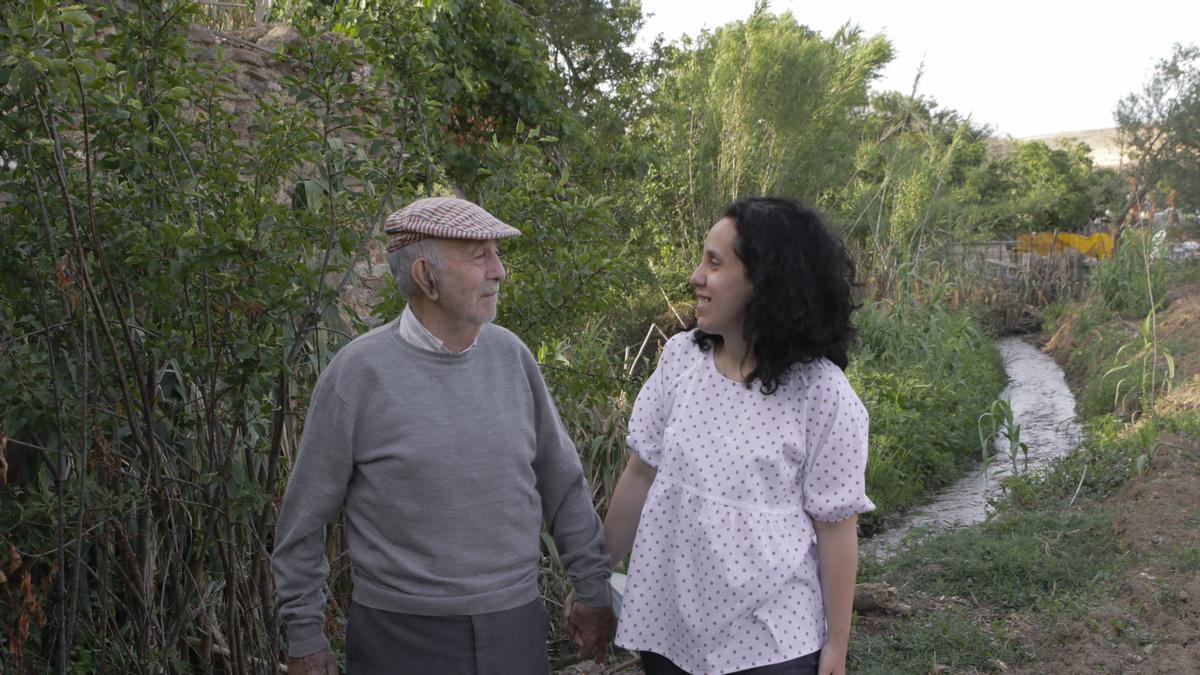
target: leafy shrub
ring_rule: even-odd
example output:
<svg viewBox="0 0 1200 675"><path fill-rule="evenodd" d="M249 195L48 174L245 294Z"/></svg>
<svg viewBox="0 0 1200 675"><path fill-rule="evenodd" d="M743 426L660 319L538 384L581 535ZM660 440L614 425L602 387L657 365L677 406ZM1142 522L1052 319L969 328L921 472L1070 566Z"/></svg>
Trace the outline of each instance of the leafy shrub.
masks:
<svg viewBox="0 0 1200 675"><path fill-rule="evenodd" d="M886 517L917 502L930 491L955 479L973 459L978 442L975 420L993 401L1005 382L1003 366L994 345L966 312L949 313L936 307L900 310L893 306L890 312L869 304L857 314L861 342L852 357L849 377L871 416L871 444L867 475L868 492L878 509L862 519L867 530L878 527Z"/></svg>
<svg viewBox="0 0 1200 675"><path fill-rule="evenodd" d="M11 482L0 486L0 543L15 579L29 578L28 592L0 594L0 630L18 627L0 648L0 671L65 671L60 654L132 671L253 670L278 659L283 637L274 609L269 559L275 510L314 381L335 350L362 327L344 318L337 302L384 214L413 197L460 186L527 231L508 253L520 289L504 302L505 319L533 343L602 364L611 362L607 332L588 333L588 318L615 315L629 285L638 281L638 256L624 245L632 232L617 226L611 201L570 181L568 155L547 135L524 130L521 120L558 119L551 71L532 33L518 8L494 2L512 30L494 31L498 18L467 2L453 19L422 3L374 8L346 21L317 4L275 66L283 74L278 91L245 103L223 44L197 49L188 39L195 3L140 1L135 12L125 3L90 3L88 7L18 2L0 26L0 143L7 163L0 177L0 246L23 259L0 273L0 447L7 439ZM565 414L595 477L614 464L605 457L620 437L621 386L580 372L603 369L579 362L552 384L579 402ZM334 563L332 626L349 596L345 561ZM462 68L461 82L451 66L470 62L487 68ZM503 87L498 66L518 81ZM345 545L335 525L330 547ZM230 101L244 101L240 119Z"/></svg>
<svg viewBox="0 0 1200 675"><path fill-rule="evenodd" d="M12 562L33 577L36 595L0 607L3 625L24 626L0 654L6 671L49 671L60 654L92 655L109 670L186 670L211 661L214 652L191 647L209 640L230 649L231 669L246 671L252 652L276 658L281 634L272 609L268 554L274 504L309 389L346 329L334 309L342 272L366 233L351 224L377 217L389 193L361 187L374 179L397 185L394 162L376 163L359 151L365 142L395 140L368 130L357 110L381 105L374 87L350 79L357 57L348 42L320 40L309 30L295 44L294 77L284 83L309 105L282 108L279 96L265 99L250 122L254 146L240 146L231 109L228 61L194 59L186 37L190 8L148 3L139 11L97 5L94 11L28 2L0 28L0 45L22 65L2 69L8 80L0 93L0 145L21 159L0 185L4 201L0 244L25 258L0 276L0 311L11 334L3 356L19 376L0 382L0 407L9 443L42 449L13 461L19 467L0 500L6 548L22 551ZM62 614L29 623L31 601L62 608Z"/></svg>
<svg viewBox="0 0 1200 675"><path fill-rule="evenodd" d="M1091 275L1091 287L1101 305L1131 319L1139 319L1150 313L1152 309L1160 310L1164 308L1167 299L1165 282L1169 266L1166 256L1154 251L1155 247L1162 247L1155 240L1152 232L1134 229L1122 231L1116 243L1113 257L1098 264Z"/></svg>

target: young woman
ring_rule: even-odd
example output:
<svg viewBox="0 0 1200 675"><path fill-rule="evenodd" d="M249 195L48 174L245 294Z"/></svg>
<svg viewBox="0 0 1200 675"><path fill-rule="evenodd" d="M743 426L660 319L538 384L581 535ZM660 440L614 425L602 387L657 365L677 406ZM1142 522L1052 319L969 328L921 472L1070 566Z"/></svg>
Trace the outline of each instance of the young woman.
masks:
<svg viewBox="0 0 1200 675"><path fill-rule="evenodd" d="M755 198L734 203L708 232L702 258L690 280L696 291L696 328L668 340L656 369L638 395L629 425L630 459L618 483L604 524L607 548L616 565L633 550L616 643L640 652L646 673L844 674L857 562L856 515L875 508L864 492L868 423L866 410L843 374L854 331L851 321L854 266L842 245L814 211L791 199Z"/></svg>

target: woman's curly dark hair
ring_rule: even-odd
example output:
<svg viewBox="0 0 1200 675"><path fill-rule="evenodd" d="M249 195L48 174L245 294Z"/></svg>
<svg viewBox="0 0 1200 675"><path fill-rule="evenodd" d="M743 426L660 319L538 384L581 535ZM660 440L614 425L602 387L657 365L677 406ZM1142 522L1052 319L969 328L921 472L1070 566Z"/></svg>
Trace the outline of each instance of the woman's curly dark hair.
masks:
<svg viewBox="0 0 1200 675"><path fill-rule="evenodd" d="M736 232L734 251L744 265L752 286L743 326L744 336L756 364L747 378L747 385L759 379L763 394L773 394L787 380L791 366L825 357L844 370L848 365L848 353L856 333L850 314L859 307L854 303L855 266L840 239L831 232L819 213L793 199L767 197L738 200L722 214L734 221ZM694 340L704 352L722 338L697 330Z"/></svg>

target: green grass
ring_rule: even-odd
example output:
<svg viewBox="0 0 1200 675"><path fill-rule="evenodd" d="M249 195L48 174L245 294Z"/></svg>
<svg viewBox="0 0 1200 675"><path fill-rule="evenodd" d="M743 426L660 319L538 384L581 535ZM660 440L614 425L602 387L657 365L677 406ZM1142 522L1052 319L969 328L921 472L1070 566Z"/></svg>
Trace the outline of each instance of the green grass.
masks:
<svg viewBox="0 0 1200 675"><path fill-rule="evenodd" d="M860 567L860 580L886 580L902 589L906 597L940 598L934 610L921 610L890 625L882 636L856 628L851 640L850 671L857 673L928 673L937 665L963 671L999 672L999 661L1011 666L1032 659L1024 636L1015 634L998 618L1011 616L1073 618L1084 616L1086 609L1109 594L1113 581L1126 563L1119 555L1112 538L1112 514L1104 511L1078 512L1057 507L1038 511L1006 510L984 524L911 539L894 558L883 563L867 558Z"/></svg>
<svg viewBox="0 0 1200 675"><path fill-rule="evenodd" d="M869 635L856 630L851 639L847 671L861 675L923 674L933 672L934 666L948 666L958 671L971 668L986 672L998 670L997 661L1012 664L1027 660L1030 656L1010 632L999 622L981 623L962 608L952 608L933 614L916 616L899 621L885 635Z"/></svg>
<svg viewBox="0 0 1200 675"><path fill-rule="evenodd" d="M1053 333L1063 321L1071 321L1074 340L1063 366L1070 379L1079 384L1078 411L1084 419L1111 413L1127 418L1143 409L1151 398L1161 395L1170 376L1166 354L1183 355L1196 348L1192 341L1183 336L1159 340L1157 360L1151 355L1153 333L1146 334L1149 305L1144 266L1127 265L1123 273L1132 277L1122 278L1107 263L1098 267L1093 278L1092 296L1089 302L1057 307L1047 312L1044 326L1048 333ZM1156 301L1166 300L1168 288L1200 282L1200 264L1164 265L1151 268L1155 286L1154 295ZM1134 290L1148 299L1139 304L1132 300ZM1159 302L1160 320L1164 306ZM1108 287L1119 287L1119 292Z"/></svg>
<svg viewBox="0 0 1200 675"><path fill-rule="evenodd" d="M1062 598L1085 594L1110 577L1113 565L1105 561L1116 553L1111 543L1111 515L1101 512L1084 514L1051 510L1009 512L979 526L951 531L914 542L899 553L889 567L889 573L902 575L912 589L930 594L969 597L982 604L1012 610L1045 610L1060 606Z"/></svg>
<svg viewBox="0 0 1200 675"><path fill-rule="evenodd" d="M1139 460L1143 455L1151 460L1156 439L1163 433L1176 433L1200 437L1200 415L1186 410L1156 417L1152 422L1145 422L1134 432L1129 432L1122 421L1112 415L1097 416L1087 422L1083 440L1075 450L1056 460L1043 472L1036 474L1021 474L1005 479L1004 487L1007 498L994 504L1000 511L1062 508L1072 499L1102 499L1140 472L1146 460Z"/></svg>

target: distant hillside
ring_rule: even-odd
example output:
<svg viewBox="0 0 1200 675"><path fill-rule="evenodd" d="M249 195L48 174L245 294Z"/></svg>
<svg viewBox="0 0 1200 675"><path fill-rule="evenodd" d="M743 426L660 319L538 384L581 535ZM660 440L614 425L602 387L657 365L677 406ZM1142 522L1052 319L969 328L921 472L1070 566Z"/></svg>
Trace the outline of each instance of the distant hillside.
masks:
<svg viewBox="0 0 1200 675"><path fill-rule="evenodd" d="M1098 129L1066 132L1015 139L1021 141L1042 141L1052 147L1060 146L1072 141L1080 141L1085 143L1092 149L1091 156L1093 161L1098 167L1117 168L1122 164L1122 156L1118 143L1116 128ZM998 139L994 147L1004 147L1008 141L1004 139Z"/></svg>

